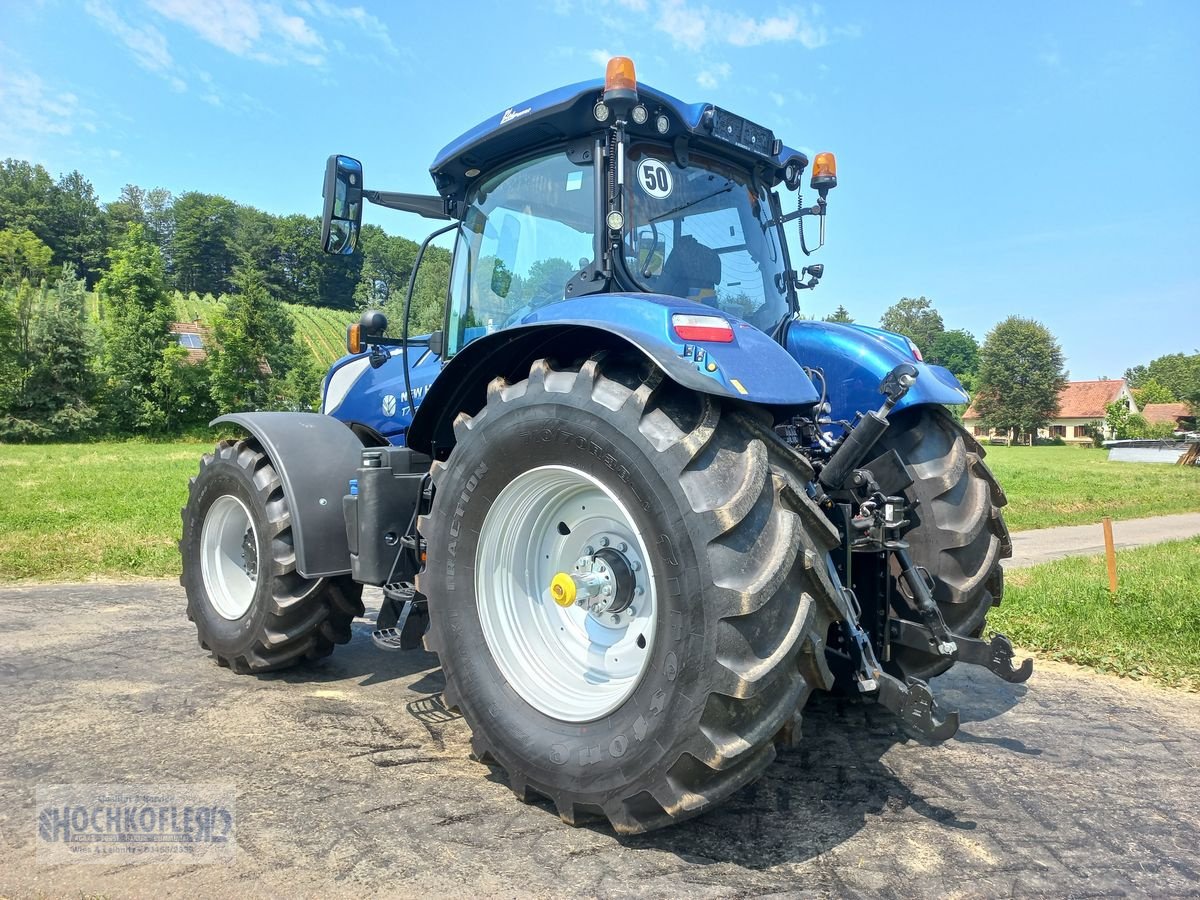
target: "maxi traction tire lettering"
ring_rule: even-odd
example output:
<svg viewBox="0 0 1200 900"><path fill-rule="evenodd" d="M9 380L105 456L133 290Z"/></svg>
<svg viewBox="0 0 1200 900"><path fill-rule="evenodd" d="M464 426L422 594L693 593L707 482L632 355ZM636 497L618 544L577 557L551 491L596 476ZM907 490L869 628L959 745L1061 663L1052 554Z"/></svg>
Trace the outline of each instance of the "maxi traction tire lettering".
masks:
<svg viewBox="0 0 1200 900"><path fill-rule="evenodd" d="M895 449L906 464L915 482L909 489L910 498L921 500L918 509L921 525L905 535L914 563L927 569L934 579L933 595L951 632L979 638L983 631L990 608L1000 603L1004 589L1001 560L1012 556L1011 540L1001 512L1008 500L984 460L985 450L941 407L921 406L898 413L880 443L879 451ZM893 646L892 672L926 680L949 669L954 661L912 648Z"/></svg>
<svg viewBox="0 0 1200 900"><path fill-rule="evenodd" d="M439 654L446 678L445 703L459 708L472 729L472 755L503 768L518 798L548 797L565 823L603 815L620 834L650 831L699 814L757 777L775 756L774 738L794 721L811 691L832 686L823 646L834 612L825 558L837 535L804 491L812 470L765 438L771 428L753 408L727 408L713 398L688 392L628 359L596 357L577 367L556 370L543 359L534 363L527 379L511 384L496 378L483 411L455 420L456 446L447 463L433 464L435 495L430 513L419 522L429 556L418 586L430 599L431 626L426 645ZM516 475L542 465L572 466L604 482L632 513L650 551L657 592L657 622L647 670L623 704L596 721L574 724L552 718L531 707L504 679L485 641L477 609L474 562L481 525L494 498Z"/></svg>
<svg viewBox="0 0 1200 900"><path fill-rule="evenodd" d="M220 441L212 454L203 455L198 475L190 480L188 501L182 510L183 532L179 545L183 566L180 582L186 591L188 616L196 625L200 647L209 651L219 664L241 674L272 671L328 656L336 645L350 641L352 619L364 613L360 586L347 576L309 580L296 571L290 511L279 476L256 440ZM249 512L257 535L258 575L253 599L246 613L234 621L218 614L208 597L201 569L201 534L206 513L218 498L228 493L239 498Z"/></svg>

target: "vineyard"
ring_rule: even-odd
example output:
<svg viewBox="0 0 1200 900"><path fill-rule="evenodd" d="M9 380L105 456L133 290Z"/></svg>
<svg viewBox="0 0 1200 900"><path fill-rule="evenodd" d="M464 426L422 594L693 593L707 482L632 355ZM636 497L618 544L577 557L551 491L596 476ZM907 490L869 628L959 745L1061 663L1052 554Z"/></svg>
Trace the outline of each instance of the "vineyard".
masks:
<svg viewBox="0 0 1200 900"><path fill-rule="evenodd" d="M323 371L345 353L345 336L347 326L357 320L357 314L350 311L288 303L284 302L283 306L293 321L296 343L307 350L318 368ZM213 315L223 306L222 301L208 295L186 294L176 291L173 295L176 322L198 322L203 325L211 325ZM99 321L101 313L96 293L89 293L86 310L93 321Z"/></svg>

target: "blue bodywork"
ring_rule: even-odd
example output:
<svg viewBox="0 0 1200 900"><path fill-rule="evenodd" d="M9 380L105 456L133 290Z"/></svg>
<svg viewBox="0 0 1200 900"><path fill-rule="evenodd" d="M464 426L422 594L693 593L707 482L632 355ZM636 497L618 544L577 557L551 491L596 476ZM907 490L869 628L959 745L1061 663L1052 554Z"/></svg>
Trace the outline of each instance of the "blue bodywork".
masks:
<svg viewBox="0 0 1200 900"><path fill-rule="evenodd" d="M446 376L452 382L465 373L476 357L490 353L501 342L538 327L563 325L617 335L652 359L673 379L697 391L778 408L801 408L816 403L822 394L802 368L821 369L834 422L880 406L879 382L897 365L910 362L920 371L917 382L895 408L900 409L923 404L965 404L970 397L948 369L918 361L905 337L865 326L799 320L789 323L782 346L749 324L706 306L669 296L621 293L598 295L562 301L538 309L499 333L484 335L467 346L451 361ZM413 418L404 386L403 351L397 348L380 368L371 368L367 353L344 357L332 367L323 387L322 411L349 424L365 425L395 445L404 445ZM731 343L687 343L677 337L670 326L673 312L723 316L733 325L734 339ZM444 360L415 344L411 384L418 409L443 368Z"/></svg>
<svg viewBox="0 0 1200 900"><path fill-rule="evenodd" d="M902 363L914 364L919 373L916 383L896 406L897 410L924 404L955 405L969 403L969 396L956 377L946 368L918 361L906 337L879 329L859 325L800 320L789 324L784 343L789 354L805 367L822 370L826 381L827 397L831 405L833 420L852 420L856 413L878 408L882 401L879 391L880 382L896 366Z"/></svg>
<svg viewBox="0 0 1200 900"><path fill-rule="evenodd" d="M368 353L349 355L341 358L332 366L322 386L321 411L347 423L366 426L395 445L404 445L406 433L412 419L412 411L406 391L403 366L405 352L400 348L392 348L386 363L378 368L371 367ZM410 377L415 403L417 407L441 370L443 361L422 344L411 344L414 362Z"/></svg>

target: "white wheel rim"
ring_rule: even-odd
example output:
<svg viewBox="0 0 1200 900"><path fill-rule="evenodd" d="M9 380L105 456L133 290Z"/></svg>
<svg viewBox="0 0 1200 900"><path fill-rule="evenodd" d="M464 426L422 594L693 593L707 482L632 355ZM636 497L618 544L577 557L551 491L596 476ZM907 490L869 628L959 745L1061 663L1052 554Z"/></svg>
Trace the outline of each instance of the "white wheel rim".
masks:
<svg viewBox="0 0 1200 900"><path fill-rule="evenodd" d="M226 494L216 499L207 511L201 533L201 565L203 581L209 601L218 614L227 620L236 620L244 616L252 604L256 590L259 541L248 508L238 497Z"/></svg>
<svg viewBox="0 0 1200 900"><path fill-rule="evenodd" d="M586 473L566 466L544 466L523 473L502 489L485 518L478 542L475 583L478 613L488 649L508 683L526 702L547 716L567 722L590 722L615 710L631 695L643 676L653 651L656 616L656 591L647 548L629 512L609 489ZM550 585L556 573L572 571L576 561L605 545L619 550L631 566L636 587L631 605L620 613L592 612L580 605L561 607L551 598Z"/></svg>

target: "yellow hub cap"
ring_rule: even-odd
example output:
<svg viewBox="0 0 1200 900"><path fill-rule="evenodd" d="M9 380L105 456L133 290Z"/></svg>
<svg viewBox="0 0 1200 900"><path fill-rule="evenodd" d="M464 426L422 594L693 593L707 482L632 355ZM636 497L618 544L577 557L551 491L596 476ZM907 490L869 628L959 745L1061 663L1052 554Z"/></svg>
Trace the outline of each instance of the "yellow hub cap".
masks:
<svg viewBox="0 0 1200 900"><path fill-rule="evenodd" d="M571 576L560 571L553 577L550 588L551 597L557 605L566 608L573 606L576 600L576 585Z"/></svg>

